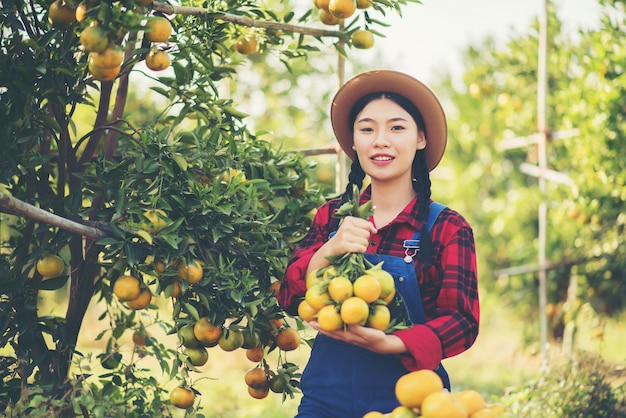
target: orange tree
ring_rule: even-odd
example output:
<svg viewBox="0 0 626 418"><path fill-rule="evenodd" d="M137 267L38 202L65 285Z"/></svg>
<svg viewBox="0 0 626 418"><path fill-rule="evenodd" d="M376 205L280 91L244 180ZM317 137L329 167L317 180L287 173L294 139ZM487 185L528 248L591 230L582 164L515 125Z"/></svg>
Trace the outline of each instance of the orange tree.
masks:
<svg viewBox="0 0 626 418"><path fill-rule="evenodd" d="M562 336L564 323L576 317L576 312L585 304L601 315L623 313L626 290L623 278L626 273L625 234L625 160L622 151L625 145L623 93L626 86L620 70L626 51L618 40L623 37L626 23L623 1L600 2L607 6L598 29L583 31L574 39L562 29L557 11L552 4L549 10L548 87L548 132L547 158L550 168L568 175L573 181L574 187L549 182L545 196L540 194L536 179L523 173L519 168L522 163L537 165L537 149L534 143L515 149L501 150L503 139L536 135L537 95L538 25L534 25L530 34L515 35L503 46L490 39L468 49L462 89L448 79L444 83L460 116L451 123L451 134L458 138L458 146L448 150L448 155L458 173L454 182L446 182L441 186L453 188L448 194L459 197L458 205L471 217L481 249L482 284L488 289L502 293L525 318L537 318L537 274L531 269L523 273L497 276L497 271L519 266L534 266L537 259L537 208L542 198L548 203L547 257L552 266L548 273L548 314L554 337ZM536 341L535 321L529 321L529 340ZM579 133L560 140L557 134L577 129Z"/></svg>
<svg viewBox="0 0 626 418"><path fill-rule="evenodd" d="M156 357L164 374L182 377L182 388L192 386L190 374L204 359L204 348L217 345L226 351L248 346L283 350L275 341L280 328L289 327L272 293L293 247L308 226L311 210L321 202L321 192L308 181L310 164L298 154L282 151L246 128L245 116L222 90L226 79L235 79L242 56L234 46L241 37L254 30L256 55L276 49L285 64L318 50L317 46L329 38L344 55L353 30L385 26L373 14L399 10L406 2L376 1L339 26L319 27L319 7L278 13L254 1L221 1L175 6L147 1L45 0L4 2L1 18L0 70L0 205L3 231L0 258L0 386L0 407L18 413L67 415L96 413L98 408L112 415L168 414L164 389L151 374L137 366L135 358L150 354ZM107 348L95 356L104 369L83 364L92 354L77 352L78 337L90 302L104 303L100 338ZM44 316L37 310L40 294L67 286L70 290L65 316ZM280 375L283 397L298 390L298 368L283 357L277 371L261 361L268 377ZM220 329L220 339L200 344L189 335L188 328L207 321ZM173 348L147 334L145 317L179 339ZM127 358L120 353L118 340L131 328L138 355ZM160 98L149 106L132 104L128 99L139 96L144 85ZM171 300L172 319L163 320L157 313L157 301ZM142 61L158 56L158 62L148 63L148 71ZM179 404L188 407L192 397ZM73 363L82 371L72 373Z"/></svg>

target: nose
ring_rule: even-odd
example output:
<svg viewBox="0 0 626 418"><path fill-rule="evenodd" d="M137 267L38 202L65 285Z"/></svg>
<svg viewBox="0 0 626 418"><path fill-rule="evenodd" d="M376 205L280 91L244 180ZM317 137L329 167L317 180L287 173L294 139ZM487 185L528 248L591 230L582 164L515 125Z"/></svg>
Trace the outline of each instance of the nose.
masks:
<svg viewBox="0 0 626 418"><path fill-rule="evenodd" d="M374 137L373 144L374 147L386 147L389 145L389 141L387 137L386 132L383 130L377 130Z"/></svg>

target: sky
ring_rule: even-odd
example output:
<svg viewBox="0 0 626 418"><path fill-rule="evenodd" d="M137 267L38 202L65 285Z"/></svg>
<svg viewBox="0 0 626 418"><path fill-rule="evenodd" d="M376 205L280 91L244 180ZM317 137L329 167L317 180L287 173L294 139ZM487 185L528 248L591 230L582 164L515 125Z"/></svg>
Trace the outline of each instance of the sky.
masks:
<svg viewBox="0 0 626 418"><path fill-rule="evenodd" d="M439 72L451 73L455 77L461 74L461 58L467 46L479 43L490 34L497 40L505 41L512 34L527 33L544 6L544 0L422 0L422 4L410 3L405 7L402 18L389 14L384 18L391 23L390 27L382 29L387 38L376 38L375 51L370 50L360 52L365 59L370 54L382 53L384 60L384 67L404 71L417 77L428 83L435 83ZM571 30L574 37L578 27L589 28L597 27L601 9L596 0L554 0L559 14L566 30Z"/></svg>

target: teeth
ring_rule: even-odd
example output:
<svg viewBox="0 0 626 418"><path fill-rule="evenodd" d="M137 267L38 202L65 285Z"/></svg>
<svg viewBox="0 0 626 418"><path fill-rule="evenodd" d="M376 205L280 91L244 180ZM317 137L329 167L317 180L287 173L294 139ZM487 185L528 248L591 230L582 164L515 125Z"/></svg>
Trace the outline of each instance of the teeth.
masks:
<svg viewBox="0 0 626 418"><path fill-rule="evenodd" d="M384 156L376 156L378 157L374 157L373 160L378 161L388 161L393 159L392 157Z"/></svg>

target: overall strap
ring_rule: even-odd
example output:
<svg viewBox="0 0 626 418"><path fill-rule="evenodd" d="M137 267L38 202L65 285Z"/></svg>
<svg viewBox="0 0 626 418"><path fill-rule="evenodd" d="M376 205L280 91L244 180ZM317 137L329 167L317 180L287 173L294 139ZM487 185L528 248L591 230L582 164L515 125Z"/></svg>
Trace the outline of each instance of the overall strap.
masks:
<svg viewBox="0 0 626 418"><path fill-rule="evenodd" d="M434 201L430 203L430 208L429 215L427 219L427 230L430 232L435 222L442 210L446 208L446 206L438 202Z"/></svg>
<svg viewBox="0 0 626 418"><path fill-rule="evenodd" d="M404 241L403 246L406 249L405 254L405 261L408 263L416 254L419 250L420 246L420 232L419 230L414 233L412 238ZM429 215L426 222L427 231L430 232L436 220L440 214L446 206L440 203L432 201L430 205Z"/></svg>

